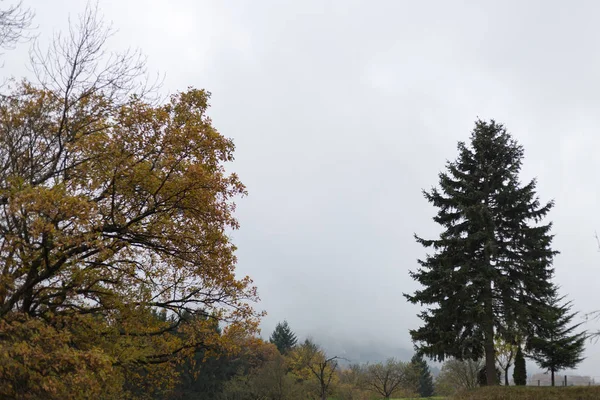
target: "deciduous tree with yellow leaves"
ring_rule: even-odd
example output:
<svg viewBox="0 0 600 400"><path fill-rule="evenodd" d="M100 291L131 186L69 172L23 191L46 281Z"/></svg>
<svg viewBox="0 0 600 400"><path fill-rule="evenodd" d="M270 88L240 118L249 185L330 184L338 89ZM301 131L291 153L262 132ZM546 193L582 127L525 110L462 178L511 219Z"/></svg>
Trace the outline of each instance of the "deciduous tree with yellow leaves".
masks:
<svg viewBox="0 0 600 400"><path fill-rule="evenodd" d="M335 356L329 356L315 343L311 339L306 339L303 343L291 351L289 355L290 361L290 365L294 374L299 380L310 383L314 383L315 393L316 397L323 400L326 400L333 386L338 380L337 370L339 357Z"/></svg>
<svg viewBox="0 0 600 400"><path fill-rule="evenodd" d="M39 83L14 82L0 100L0 397L64 399L87 397L126 398L136 392L126 388L149 380L168 390L177 363L200 347L216 351L236 351L243 338L256 331L259 316L249 304L259 299L249 277L236 277L234 248L227 231L237 228L233 200L246 192L237 175L227 173L223 165L233 159L234 144L215 129L207 113L210 93L193 88L173 95L166 101L151 100L140 77L144 71L143 60L137 53L109 54L103 52L108 33L94 9L89 8L67 36L58 37L47 53L35 48L33 64Z"/></svg>

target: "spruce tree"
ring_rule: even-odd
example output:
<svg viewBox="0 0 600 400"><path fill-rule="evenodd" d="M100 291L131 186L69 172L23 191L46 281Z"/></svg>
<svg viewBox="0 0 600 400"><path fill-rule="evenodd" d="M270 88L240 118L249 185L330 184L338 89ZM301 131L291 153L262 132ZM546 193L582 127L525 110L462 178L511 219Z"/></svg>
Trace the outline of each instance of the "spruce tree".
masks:
<svg viewBox="0 0 600 400"><path fill-rule="evenodd" d="M296 336L292 331L287 322L284 319L283 323L278 323L275 329L270 337L269 341L275 345L281 354L285 354L293 348L297 344L297 340Z"/></svg>
<svg viewBox="0 0 600 400"><path fill-rule="evenodd" d="M513 374L513 378L515 386L522 386L526 385L527 376L525 360L520 344L517 349L517 354L516 352Z"/></svg>
<svg viewBox="0 0 600 400"><path fill-rule="evenodd" d="M521 185L519 178L524 153L522 148L507 132L502 124L477 120L468 145L459 141L457 160L446 164L446 171L439 174L439 187L423 192L426 199L439 209L434 219L444 229L437 239L428 240L415 235L417 242L434 251L419 262L420 267L410 275L424 287L411 295L405 295L410 302L430 306L419 315L424 323L418 330L411 330L411 336L420 352L438 361L448 357L477 360L485 356L488 385L496 384L494 339L496 335L508 339L512 334L505 327L529 332L539 324L539 312L552 291L553 259L556 252L551 249L551 224L543 224L542 220L552 208L553 201L541 205L535 192L536 180Z"/></svg>
<svg viewBox="0 0 600 400"><path fill-rule="evenodd" d="M419 353L417 353L412 357L411 362L412 366L417 370L418 374L418 392L421 397L429 397L433 396L434 392L434 388L433 379L431 374L430 369L427 363Z"/></svg>
<svg viewBox="0 0 600 400"><path fill-rule="evenodd" d="M575 366L585 359L582 357L586 338L586 332L573 333L582 323L570 326L572 319L578 314L570 312L572 306L571 302L561 304L564 297L559 298L556 294L549 303L545 314L543 327L538 332L538 336L531 338L528 344L529 350L529 356L543 369L548 370L551 374L551 382L553 387L555 384L555 372L565 369L577 367Z"/></svg>

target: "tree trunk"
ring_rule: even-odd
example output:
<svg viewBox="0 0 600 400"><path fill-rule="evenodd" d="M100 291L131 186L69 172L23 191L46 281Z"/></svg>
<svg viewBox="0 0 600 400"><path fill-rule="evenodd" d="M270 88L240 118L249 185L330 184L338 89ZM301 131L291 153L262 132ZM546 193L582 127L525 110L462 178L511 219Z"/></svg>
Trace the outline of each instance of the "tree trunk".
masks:
<svg viewBox="0 0 600 400"><path fill-rule="evenodd" d="M555 376L554 371L555 370L551 369L551 386L555 387Z"/></svg>
<svg viewBox="0 0 600 400"><path fill-rule="evenodd" d="M496 362L494 340L494 320L493 297L493 274L494 267L491 262L492 256L492 244L495 243L493 230L489 230L487 226L486 231L488 237L484 245L483 251L484 259L484 267L490 270L488 278L489 280L484 288L484 295L483 300L484 310L485 314L483 318L484 347L486 360L486 377L488 386L496 386L498 383L496 373ZM489 184L486 178L485 183L485 189L486 197L484 202L486 211L489 211Z"/></svg>
<svg viewBox="0 0 600 400"><path fill-rule="evenodd" d="M495 364L495 352L493 340L493 333L491 334L492 339L486 338L485 342L486 364L486 370L487 386L493 386L497 385L497 380ZM488 333L486 336L490 335Z"/></svg>
<svg viewBox="0 0 600 400"><path fill-rule="evenodd" d="M509 385L508 371L510 367L510 363L504 370L505 386L509 386Z"/></svg>
<svg viewBox="0 0 600 400"><path fill-rule="evenodd" d="M486 370L487 386L494 386L498 384L496 374L494 336L493 311L492 296L492 283L488 282L487 295L485 299L485 313L486 313L483 326L484 332L484 346L486 361Z"/></svg>

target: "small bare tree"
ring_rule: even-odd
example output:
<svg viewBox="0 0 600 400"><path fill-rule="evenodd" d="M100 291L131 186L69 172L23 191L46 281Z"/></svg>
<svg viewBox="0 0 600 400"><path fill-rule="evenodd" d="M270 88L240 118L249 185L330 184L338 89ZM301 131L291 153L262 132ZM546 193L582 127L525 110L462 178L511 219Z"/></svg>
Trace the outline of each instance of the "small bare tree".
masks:
<svg viewBox="0 0 600 400"><path fill-rule="evenodd" d="M410 376L409 371L411 367L406 363L390 358L384 363L379 363L366 366L364 376L366 387L387 399L393 395L406 388Z"/></svg>
<svg viewBox="0 0 600 400"><path fill-rule="evenodd" d="M483 360L464 360L450 359L445 362L439 375L436 380L436 387L438 385L450 388L453 390L468 389L472 389L478 386L478 374L485 364L484 364Z"/></svg>

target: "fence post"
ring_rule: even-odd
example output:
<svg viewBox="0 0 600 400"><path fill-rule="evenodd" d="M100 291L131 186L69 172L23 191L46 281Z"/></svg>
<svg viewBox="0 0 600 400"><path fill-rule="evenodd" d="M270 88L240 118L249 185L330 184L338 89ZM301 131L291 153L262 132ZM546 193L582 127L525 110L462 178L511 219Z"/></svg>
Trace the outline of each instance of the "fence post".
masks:
<svg viewBox="0 0 600 400"><path fill-rule="evenodd" d="M538 382L538 386L540 386L540 380L536 381Z"/></svg>

